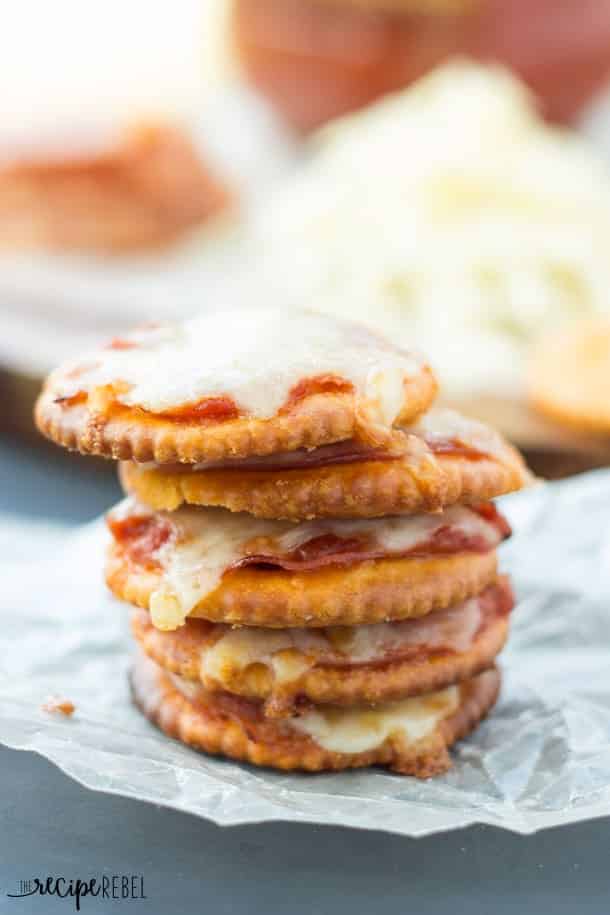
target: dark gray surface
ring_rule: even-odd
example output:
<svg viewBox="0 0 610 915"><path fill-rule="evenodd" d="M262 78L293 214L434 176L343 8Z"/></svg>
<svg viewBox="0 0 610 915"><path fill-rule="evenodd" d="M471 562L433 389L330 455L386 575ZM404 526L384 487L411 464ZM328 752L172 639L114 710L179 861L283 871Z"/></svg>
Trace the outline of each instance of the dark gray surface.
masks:
<svg viewBox="0 0 610 915"><path fill-rule="evenodd" d="M40 450L19 443L13 440L0 440L0 512L9 512L28 517L75 522L83 522L94 518L120 498L120 490L112 463L97 459L89 461L84 458L46 447Z"/></svg>
<svg viewBox="0 0 610 915"><path fill-rule="evenodd" d="M553 912L584 915L608 913L608 824L592 823L527 838L513 836L491 828L476 828L420 840L334 828L277 824L223 829L188 815L86 791L32 754L1 751L2 787L0 853L0 908L17 912L71 912L70 902L35 898L28 900L4 899L5 888L12 889L20 878L46 874L88 877L94 874L142 873L147 901L123 903L128 912L137 906L149 913L279 913L293 915L336 912L369 915L376 911L493 915ZM83 912L119 910L121 904L87 900L83 904Z"/></svg>
<svg viewBox="0 0 610 915"><path fill-rule="evenodd" d="M19 879L62 875L69 878L124 874L143 875L146 900L125 902L84 899L82 912L144 911L166 915L191 911L215 915L248 913L369 915L377 908L424 915L463 912L473 915L560 913L606 915L610 910L610 820L597 821L522 838L485 826L419 840L333 828L279 824L222 829L188 815L85 790L36 755L0 749L0 911L26 913L74 912L73 901L44 898L10 899L5 893L17 891ZM115 500L119 491L111 474L70 461L0 441L0 510L47 518L80 521L94 516Z"/></svg>

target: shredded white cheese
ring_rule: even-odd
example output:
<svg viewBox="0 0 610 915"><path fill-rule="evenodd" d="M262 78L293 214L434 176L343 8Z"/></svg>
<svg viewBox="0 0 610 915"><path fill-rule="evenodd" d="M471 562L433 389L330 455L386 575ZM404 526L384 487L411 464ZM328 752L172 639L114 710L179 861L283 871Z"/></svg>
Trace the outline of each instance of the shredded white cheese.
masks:
<svg viewBox="0 0 610 915"><path fill-rule="evenodd" d="M315 302L320 310L361 319L397 340L416 341L429 356L447 395L455 397L479 393L518 395L523 376L522 365L528 343L564 321L597 312L608 313L610 277L610 178L606 162L581 136L544 124L526 90L507 71L463 62L442 67L413 86L327 128L316 140L308 163L284 183L260 213L254 231L257 275L263 279L263 301Z"/></svg>

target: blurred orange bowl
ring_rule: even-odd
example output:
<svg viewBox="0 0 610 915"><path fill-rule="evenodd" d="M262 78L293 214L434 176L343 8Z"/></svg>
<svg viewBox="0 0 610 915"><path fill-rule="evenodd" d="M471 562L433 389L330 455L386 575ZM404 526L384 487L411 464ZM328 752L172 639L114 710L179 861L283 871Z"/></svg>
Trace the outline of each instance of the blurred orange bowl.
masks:
<svg viewBox="0 0 610 915"><path fill-rule="evenodd" d="M286 119L298 129L305 132L335 117L363 106L386 93L405 86L448 58L458 54L506 64L521 76L539 98L543 114L553 121L572 121L610 77L610 0L431 0L233 0L233 41L250 80L263 92Z"/></svg>

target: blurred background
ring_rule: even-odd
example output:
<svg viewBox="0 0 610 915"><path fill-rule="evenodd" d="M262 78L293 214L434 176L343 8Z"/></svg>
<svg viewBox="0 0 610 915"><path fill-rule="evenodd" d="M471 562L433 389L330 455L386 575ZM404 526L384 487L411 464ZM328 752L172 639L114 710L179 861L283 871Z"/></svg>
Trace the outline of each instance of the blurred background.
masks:
<svg viewBox="0 0 610 915"><path fill-rule="evenodd" d="M247 0L169 0L91 3L23 0L4 10L0 41L0 365L0 454L7 478L18 475L20 463L53 460L32 428L31 407L43 376L61 360L137 323L265 302L288 308L304 305L366 321L427 354L443 382L443 399L497 425L523 450L538 473L554 478L610 462L610 0ZM100 461L98 480L113 470Z"/></svg>

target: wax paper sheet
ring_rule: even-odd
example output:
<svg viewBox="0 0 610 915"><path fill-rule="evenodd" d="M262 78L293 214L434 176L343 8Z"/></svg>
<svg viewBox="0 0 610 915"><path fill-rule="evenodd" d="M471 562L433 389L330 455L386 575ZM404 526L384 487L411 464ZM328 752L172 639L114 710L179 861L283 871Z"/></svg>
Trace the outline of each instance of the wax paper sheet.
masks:
<svg viewBox="0 0 610 915"><path fill-rule="evenodd" d="M101 566L106 535L101 520L78 530L5 521L0 527L0 609L3 637L0 683L0 741L9 746L39 752L85 786L181 809L225 825L277 820L334 824L391 831L416 836L478 823L494 824L520 833L610 814L610 472L602 471L533 489L502 500L516 536L502 550L503 566L513 574L518 597L510 644L503 656L505 680L501 701L492 716L455 751L452 771L428 783L371 769L344 774L310 775L276 773L202 755L162 736L131 706L126 681L130 650L126 608L108 598L103 588ZM41 705L50 693L71 699L77 707L71 719L42 712Z"/></svg>

